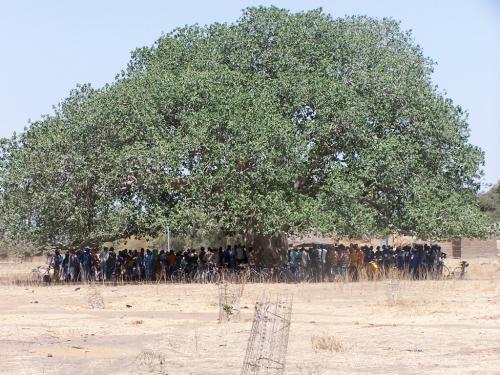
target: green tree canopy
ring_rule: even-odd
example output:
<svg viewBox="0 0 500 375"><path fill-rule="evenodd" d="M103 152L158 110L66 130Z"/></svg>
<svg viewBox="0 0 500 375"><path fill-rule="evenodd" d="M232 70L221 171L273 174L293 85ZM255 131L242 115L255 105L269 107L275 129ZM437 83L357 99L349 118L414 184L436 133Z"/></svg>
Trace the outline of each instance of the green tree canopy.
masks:
<svg viewBox="0 0 500 375"><path fill-rule="evenodd" d="M500 181L494 185L486 192L480 195L480 209L485 213L487 217L489 222L493 224L500 224Z"/></svg>
<svg viewBox="0 0 500 375"><path fill-rule="evenodd" d="M477 201L478 182L484 157L480 149L470 144L467 115L431 83L432 63L395 20L361 17L333 18L319 10L291 14L282 8L247 8L237 23L181 27L159 38L153 46L136 49L126 69L110 84L96 90L87 85L78 86L56 109L55 113L34 123L17 138L3 142L0 181L5 233L43 243L59 241L79 246L136 235L156 235L169 225L177 232L215 228L231 234L254 233L265 235L316 232L338 236L357 237L397 232L432 239L480 235L484 224Z"/></svg>

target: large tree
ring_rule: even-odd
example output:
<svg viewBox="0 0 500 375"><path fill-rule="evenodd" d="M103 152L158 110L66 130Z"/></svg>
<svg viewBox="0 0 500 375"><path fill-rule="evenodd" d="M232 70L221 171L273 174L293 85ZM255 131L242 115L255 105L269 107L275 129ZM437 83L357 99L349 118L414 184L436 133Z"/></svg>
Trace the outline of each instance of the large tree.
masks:
<svg viewBox="0 0 500 375"><path fill-rule="evenodd" d="M1 172L2 210L10 235L26 237L41 243L63 241L77 246L136 235L156 235L169 225L176 232L217 229L230 234L245 234L250 241L265 236L316 232L345 238L402 233L432 239L480 235L484 226L477 202L478 181L484 154L470 143L466 113L435 87L431 80L433 64L395 20L361 17L333 18L319 10L293 14L280 8L247 8L237 23L183 27L161 37L153 46L135 50L128 66L111 84L99 89L81 85L48 116L37 122L17 138L4 145L5 162Z"/></svg>

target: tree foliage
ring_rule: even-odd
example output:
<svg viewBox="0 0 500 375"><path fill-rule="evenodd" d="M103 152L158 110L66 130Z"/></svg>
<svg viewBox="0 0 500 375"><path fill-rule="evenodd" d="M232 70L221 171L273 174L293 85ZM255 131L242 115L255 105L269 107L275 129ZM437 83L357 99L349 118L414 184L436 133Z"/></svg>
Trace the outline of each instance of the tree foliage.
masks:
<svg viewBox="0 0 500 375"><path fill-rule="evenodd" d="M482 150L470 144L466 113L431 84L432 61L425 57L420 47L393 20L362 17L333 18L319 10L293 14L280 8L247 8L237 23L187 26L164 35L151 46L135 50L126 69L110 84L98 90L81 84L56 108L55 113L34 123L18 137L3 142L1 173L2 210L6 234L45 243L60 241L80 246L136 235L157 235L169 225L177 232L219 229L229 234L256 233L269 235L314 232L349 237L378 235L397 232L433 239L481 235L483 223L476 196L483 157Z"/></svg>
<svg viewBox="0 0 500 375"><path fill-rule="evenodd" d="M493 224L500 224L500 180L486 192L480 195L480 209L485 213L487 217L489 222Z"/></svg>

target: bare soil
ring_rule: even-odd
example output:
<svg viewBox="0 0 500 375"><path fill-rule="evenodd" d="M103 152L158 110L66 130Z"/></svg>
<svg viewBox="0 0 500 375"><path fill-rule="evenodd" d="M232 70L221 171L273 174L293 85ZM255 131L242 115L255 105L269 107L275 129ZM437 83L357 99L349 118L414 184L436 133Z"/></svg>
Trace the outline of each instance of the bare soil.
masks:
<svg viewBox="0 0 500 375"><path fill-rule="evenodd" d="M44 287L0 285L0 374L121 374L144 373L183 374L240 374L251 326L255 302L266 292L272 295L291 293L294 299L287 360L286 374L500 374L500 266L497 259L478 259L472 262L468 280L422 281L399 281L399 294L394 304L388 300L388 281L348 283L294 284L245 284L241 301L241 316L238 322L218 323L218 290L216 285L179 285L167 284L111 286L65 285ZM27 274L34 264L1 263L0 274L5 282L9 275ZM96 294L103 297L104 309L91 309L88 297Z"/></svg>

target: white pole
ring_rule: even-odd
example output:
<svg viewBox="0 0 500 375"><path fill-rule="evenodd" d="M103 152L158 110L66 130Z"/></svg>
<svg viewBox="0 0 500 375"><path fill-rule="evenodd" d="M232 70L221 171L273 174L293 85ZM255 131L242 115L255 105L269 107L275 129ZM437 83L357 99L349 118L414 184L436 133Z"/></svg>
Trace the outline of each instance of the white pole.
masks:
<svg viewBox="0 0 500 375"><path fill-rule="evenodd" d="M167 249L169 253L170 251L170 229L168 225L167 230Z"/></svg>

